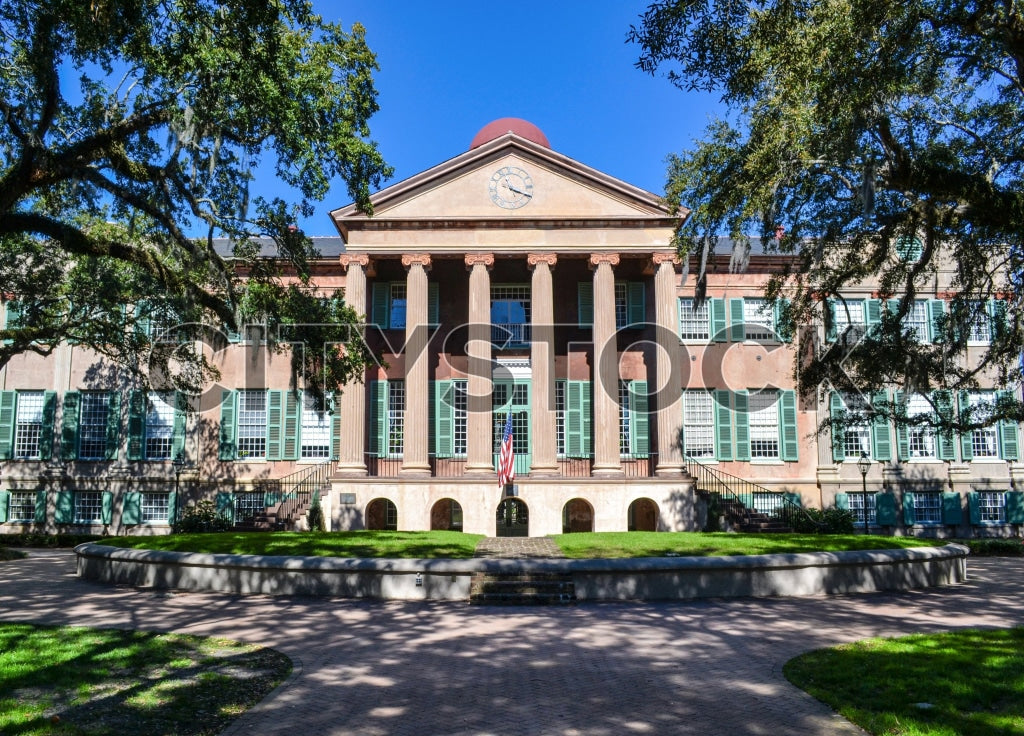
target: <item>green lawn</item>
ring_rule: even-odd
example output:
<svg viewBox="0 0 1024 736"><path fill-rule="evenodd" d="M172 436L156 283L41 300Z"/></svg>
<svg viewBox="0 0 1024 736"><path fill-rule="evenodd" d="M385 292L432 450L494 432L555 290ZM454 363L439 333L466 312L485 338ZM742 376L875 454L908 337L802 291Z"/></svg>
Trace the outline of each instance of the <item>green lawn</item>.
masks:
<svg viewBox="0 0 1024 736"><path fill-rule="evenodd" d="M605 532L601 533L579 533L559 535L553 538L568 558L624 558L674 555L693 556L747 555L823 551L838 551L933 546L944 542L903 537L847 535L763 534L708 533L630 532Z"/></svg>
<svg viewBox="0 0 1024 736"><path fill-rule="evenodd" d="M144 537L114 537L99 543L120 547L194 552L266 555L321 556L348 558L471 558L477 544L484 536L445 531L413 532L359 531L355 532L247 532L202 533Z"/></svg>
<svg viewBox="0 0 1024 736"><path fill-rule="evenodd" d="M1024 627L1005 630L970 630L934 635L919 635L887 640L874 639L804 654L788 662L782 671L789 680L874 735L881 736L1019 736L1024 734Z"/></svg>
<svg viewBox="0 0 1024 736"><path fill-rule="evenodd" d="M220 733L233 719L262 699L292 671L290 659L271 649L220 639L178 635L5 623L0 624L0 733L17 735L118 736L125 734L174 734L184 736Z"/></svg>
<svg viewBox="0 0 1024 736"><path fill-rule="evenodd" d="M103 544L122 547L212 553L380 558L471 558L481 536L454 532L408 532L357 531L318 533L232 533L187 534L147 537L118 537L102 540ZM770 535L722 533L611 532L557 535L553 538L568 558L611 558L677 555L684 556L741 555L793 552L875 549L935 545L934 541L902 537L843 535Z"/></svg>

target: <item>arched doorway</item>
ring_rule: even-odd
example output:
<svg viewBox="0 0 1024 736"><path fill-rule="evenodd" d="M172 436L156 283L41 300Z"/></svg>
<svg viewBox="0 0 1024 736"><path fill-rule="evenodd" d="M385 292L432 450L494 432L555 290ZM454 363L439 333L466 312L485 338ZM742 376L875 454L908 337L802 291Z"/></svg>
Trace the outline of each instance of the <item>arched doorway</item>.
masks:
<svg viewBox="0 0 1024 736"><path fill-rule="evenodd" d="M378 498L369 503L366 510L366 530L389 530L393 531L397 530L397 508L393 502L388 499L382 498Z"/></svg>
<svg viewBox="0 0 1024 736"><path fill-rule="evenodd" d="M592 506L582 498L578 498L568 501L563 508L563 533L592 532L594 525L594 515Z"/></svg>
<svg viewBox="0 0 1024 736"><path fill-rule="evenodd" d="M526 504L518 498L507 497L502 500L498 507L496 515L496 537L528 537L528 510Z"/></svg>
<svg viewBox="0 0 1024 736"><path fill-rule="evenodd" d="M463 514L461 506L458 502L450 498L446 498L438 501L434 504L431 510L430 521L430 530L440 530L463 531Z"/></svg>
<svg viewBox="0 0 1024 736"><path fill-rule="evenodd" d="M653 500L646 498L641 498L632 502L628 509L628 525L627 527L629 531L657 531L659 512L657 504Z"/></svg>

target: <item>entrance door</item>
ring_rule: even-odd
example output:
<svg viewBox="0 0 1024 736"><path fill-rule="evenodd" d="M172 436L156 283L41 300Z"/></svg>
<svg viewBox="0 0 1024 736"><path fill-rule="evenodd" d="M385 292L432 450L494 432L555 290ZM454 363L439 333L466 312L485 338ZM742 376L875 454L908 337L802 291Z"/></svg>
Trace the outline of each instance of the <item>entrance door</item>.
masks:
<svg viewBox="0 0 1024 736"><path fill-rule="evenodd" d="M518 498L505 497L498 506L496 517L496 537L528 537L528 512L526 504Z"/></svg>
<svg viewBox="0 0 1024 736"><path fill-rule="evenodd" d="M493 465L497 473L501 443L507 416L511 411L513 426L513 435L514 465L516 477L528 475L531 465L530 426L530 381L502 382L493 382L492 397L493 448Z"/></svg>

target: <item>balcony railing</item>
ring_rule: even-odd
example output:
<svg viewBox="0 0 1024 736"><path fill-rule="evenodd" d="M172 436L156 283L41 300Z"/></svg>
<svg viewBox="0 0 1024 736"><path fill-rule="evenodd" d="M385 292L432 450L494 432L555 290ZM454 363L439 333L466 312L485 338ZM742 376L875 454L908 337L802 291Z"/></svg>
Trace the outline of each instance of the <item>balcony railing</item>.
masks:
<svg viewBox="0 0 1024 736"><path fill-rule="evenodd" d="M384 457L367 452L366 457L368 476L378 478L398 478L404 461L401 457ZM432 455L429 459L431 476L437 478L460 478L464 476L467 462L466 457L449 457L439 458ZM619 456L624 475L628 478L644 478L653 476L657 460L657 453L651 453L646 457ZM587 478L592 477L593 458L572 458L558 457L557 461L559 477L572 478ZM526 456L516 455L515 469L517 477L526 477L530 470L530 459Z"/></svg>

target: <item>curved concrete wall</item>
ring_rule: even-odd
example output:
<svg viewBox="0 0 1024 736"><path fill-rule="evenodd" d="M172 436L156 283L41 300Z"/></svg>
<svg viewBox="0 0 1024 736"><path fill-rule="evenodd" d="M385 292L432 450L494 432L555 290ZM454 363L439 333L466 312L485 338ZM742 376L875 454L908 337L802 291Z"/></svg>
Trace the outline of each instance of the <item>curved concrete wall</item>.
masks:
<svg viewBox="0 0 1024 736"><path fill-rule="evenodd" d="M78 576L88 580L147 587L236 594L307 595L416 600L468 600L471 578L476 573L560 572L572 574L578 600L664 600L721 597L805 596L908 589L964 582L968 549L960 545L892 550L721 557L668 557L631 559L567 560L476 559L468 560L355 559L183 553L116 548L89 543L76 547Z"/></svg>

